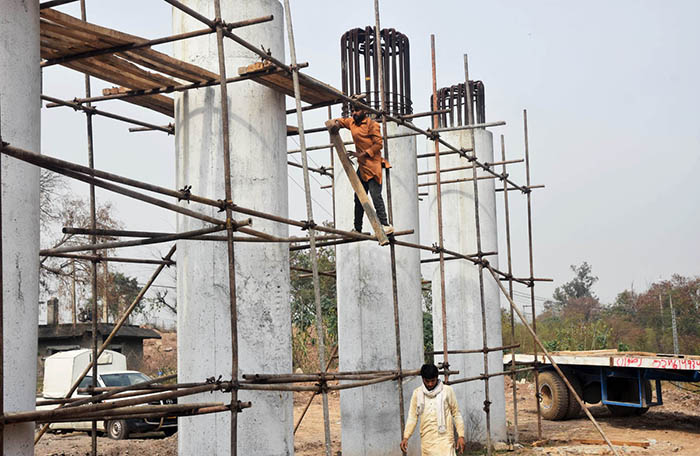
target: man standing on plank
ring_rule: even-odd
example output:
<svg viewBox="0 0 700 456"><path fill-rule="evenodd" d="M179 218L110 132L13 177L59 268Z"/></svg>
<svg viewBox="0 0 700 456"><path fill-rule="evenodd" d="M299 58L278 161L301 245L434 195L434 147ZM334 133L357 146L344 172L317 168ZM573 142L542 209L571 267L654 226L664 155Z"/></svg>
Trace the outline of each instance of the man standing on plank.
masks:
<svg viewBox="0 0 700 456"><path fill-rule="evenodd" d="M456 456L454 440L453 427L456 427L458 438L456 447L462 453L466 445L464 437L464 424L453 389L449 386L442 383L438 378L438 368L433 364L426 364L421 367L422 386L415 389L411 399L409 413L400 447L403 452L407 452L408 440L414 431L419 415L421 419L420 430L422 456Z"/></svg>
<svg viewBox="0 0 700 456"><path fill-rule="evenodd" d="M394 233L394 228L389 224L381 192L382 188L382 167L390 168L389 162L382 157L381 152L383 145L383 140L378 123L369 117L367 111L355 104L352 109L352 117L335 119L336 127L350 129L356 151L348 152L349 156L357 158L358 164L357 174L364 188L371 196L376 213L386 235ZM364 209L356 194L354 200L354 231L362 232Z"/></svg>

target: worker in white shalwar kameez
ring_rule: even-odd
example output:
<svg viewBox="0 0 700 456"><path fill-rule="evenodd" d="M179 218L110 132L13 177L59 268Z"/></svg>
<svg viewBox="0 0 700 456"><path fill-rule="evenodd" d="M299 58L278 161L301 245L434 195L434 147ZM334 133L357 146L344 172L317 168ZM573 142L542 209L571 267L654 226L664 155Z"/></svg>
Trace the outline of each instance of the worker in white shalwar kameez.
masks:
<svg viewBox="0 0 700 456"><path fill-rule="evenodd" d="M421 456L456 456L453 427L455 427L458 435L457 448L462 453L465 447L463 419L460 412L453 389L449 386L442 383L438 378L438 368L433 364L424 364L421 369L421 375L424 385L414 390L411 400L409 413L400 447L403 452L407 451L408 441L414 430L420 415Z"/></svg>

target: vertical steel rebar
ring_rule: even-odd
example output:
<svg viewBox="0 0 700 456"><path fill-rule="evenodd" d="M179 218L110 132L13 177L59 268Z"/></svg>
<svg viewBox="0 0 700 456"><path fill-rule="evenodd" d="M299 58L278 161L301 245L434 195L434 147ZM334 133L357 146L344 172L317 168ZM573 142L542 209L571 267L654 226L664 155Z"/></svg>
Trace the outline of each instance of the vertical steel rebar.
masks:
<svg viewBox="0 0 700 456"><path fill-rule="evenodd" d="M487 454L492 455L491 420L490 405L489 364L488 360L489 352L487 351L488 345L485 299L484 292L483 255L481 236L479 197L477 172L478 166L472 166L473 184L474 215L476 234L477 253L481 262L479 264L479 293L482 324L482 341L484 350L483 354L484 384L484 411L486 415ZM466 54L464 55L465 75L465 85L469 95L468 59ZM474 129L470 129L471 144L473 152L472 155L476 160L477 156L475 141ZM467 113L472 113L470 108Z"/></svg>
<svg viewBox="0 0 700 456"><path fill-rule="evenodd" d="M467 115L467 125L474 125L474 117L472 103L472 96L471 87L469 82L468 61L468 55L464 53L464 60L465 82L465 99Z"/></svg>
<svg viewBox="0 0 700 456"><path fill-rule="evenodd" d="M532 330L536 334L536 324L534 280L533 244L532 231L531 190L527 191L527 213L528 235L529 268L530 274L530 286L532 320ZM526 185L529 190L531 184L530 179L529 149L527 115L527 110L523 109L525 157L526 179ZM535 368L535 390L537 410L537 417L538 439L542 439L541 407L540 403L539 382L539 372ZM533 348L535 367L537 366L537 359L538 351L535 339L533 337Z"/></svg>
<svg viewBox="0 0 700 456"><path fill-rule="evenodd" d="M511 246L510 220L509 211L509 203L507 187L507 182L503 179L504 192L505 225L508 268L509 298L513 299L512 261ZM517 401L517 385L515 371L515 350L511 349L511 373L513 401L513 419L514 426L513 439L513 443L518 443L518 424ZM506 175L506 153L504 135L501 135L501 158L504 163L502 166L503 174ZM511 338L511 344L515 344L514 313L511 307L510 312Z"/></svg>
<svg viewBox="0 0 700 456"><path fill-rule="evenodd" d="M226 69L223 36L223 25L221 11L220 0L214 0L220 86L222 133L226 211L227 245L231 335L231 367L232 371L231 378L232 384L230 409L231 413L230 432L230 455L237 456L237 420L240 409L238 402L238 369L239 371L237 312L237 305L235 271L235 258L234 254L232 200L229 120L228 100L226 78Z"/></svg>
<svg viewBox="0 0 700 456"><path fill-rule="evenodd" d="M396 257L395 244L391 241L390 246L391 278L395 336L395 344L397 367L399 375L397 379L398 387L399 414L400 426L400 434L399 439L402 439L405 425L404 392L403 387L402 364L400 329L400 319L398 299ZM382 55L382 51L380 35L380 25L379 0L374 0L375 20L375 53L378 60ZM380 86L380 95L381 109L383 113L387 112L387 97L384 65L379 65L378 77ZM389 223L393 225L393 209L391 185L391 173L387 167L386 172L387 206ZM387 130L386 116L382 114L382 129L384 149L384 156L388 161L389 157L389 144ZM390 52L390 43L387 42L386 53ZM395 105L393 109L398 109Z"/></svg>
<svg viewBox="0 0 700 456"><path fill-rule="evenodd" d="M307 218L309 226L308 230L311 260L315 305L317 334L320 370L324 373L327 368L326 364L325 343L322 315L317 253L316 248L316 238L313 219L313 211L305 137L304 130L300 88L292 20L289 0L284 0L285 15L289 45L296 109L303 171ZM327 390L322 387L322 396L324 420L325 450L326 456L331 456L331 441ZM325 382L321 384L325 386Z"/></svg>
<svg viewBox="0 0 700 456"><path fill-rule="evenodd" d="M448 372L449 370L447 334L446 309L445 282L445 271L444 246L442 208L441 178L439 142L437 135L434 139L435 157L436 192L437 210L439 261L441 300L442 329L443 347L443 354L444 378L446 382L449 378ZM436 68L435 45L435 36L431 33L431 54L433 101L432 111L437 111L437 91ZM438 129L438 115L433 115L433 129Z"/></svg>

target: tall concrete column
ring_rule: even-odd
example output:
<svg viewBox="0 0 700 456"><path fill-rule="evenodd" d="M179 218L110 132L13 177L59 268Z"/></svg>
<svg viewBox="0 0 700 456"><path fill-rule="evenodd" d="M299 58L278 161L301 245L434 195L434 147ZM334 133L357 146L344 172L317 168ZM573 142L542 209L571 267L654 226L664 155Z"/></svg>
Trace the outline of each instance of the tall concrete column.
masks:
<svg viewBox="0 0 700 456"><path fill-rule="evenodd" d="M336 264L338 305L339 367L341 371L389 370L397 368L390 251L388 246L381 247L372 241L338 245ZM342 452L344 456L384 456L401 454L398 446L401 436L397 382L387 382L369 386L341 391ZM418 369L423 361L423 342L419 251L413 249L396 247L396 258L402 364L403 369ZM416 151L415 136L389 140L394 225L397 230L414 229L415 233L400 239L418 243L419 233ZM336 167L335 186L336 226L341 229L353 229L354 193L346 176L341 167ZM412 390L421 383L415 377L404 381L404 405L407 414ZM410 444L410 456L421 454L419 438L415 435ZM388 123L389 135L409 130L394 123ZM341 130L344 140L350 140L349 130ZM371 231L371 226L365 216L364 231ZM383 184L384 200L388 207L386 195L386 175Z"/></svg>
<svg viewBox="0 0 700 456"><path fill-rule="evenodd" d="M6 412L31 410L35 408L38 311L39 189L39 169L3 155L2 160L2 254L3 268L2 287L4 306L3 323L4 383L4 408ZM10 0L0 0L0 129L2 140L16 146L36 153L40 153L40 95L41 87L39 39L39 3ZM4 427L4 455L34 455L33 422Z"/></svg>
<svg viewBox="0 0 700 456"><path fill-rule="evenodd" d="M179 241L177 254L178 314L178 365L180 381L201 381L210 376L231 376L231 338L227 254L225 243L198 241ZM229 84L228 91L233 202L238 205L285 216L288 212L285 104L282 94L251 81ZM240 375L252 373L286 373L292 370L288 245L281 243L236 243L235 252L238 316ZM177 187L192 185L192 192L216 199L224 199L224 180L219 89L213 87L187 92L176 96ZM238 421L238 454L272 456L293 454L293 406L291 393L241 391L238 398L254 405L240 414ZM274 21L240 29L235 32L252 43L269 47L275 58L284 59L282 8L277 0L222 0L222 16L226 23L273 14ZM230 414L222 414L179 419L179 454L229 455ZM178 42L174 47L176 57L218 73L218 54L215 34ZM260 61L258 57L231 40L225 39L227 74L236 76L238 68ZM201 28L203 24L174 9L173 26L174 34ZM278 236L288 236L288 226L254 218L254 228ZM215 18L212 0L187 0L185 4L207 17ZM178 231L188 231L204 225L198 220L178 215ZM205 393L181 401L228 401L231 395ZM217 209L182 203L223 219Z"/></svg>
<svg viewBox="0 0 700 456"><path fill-rule="evenodd" d="M445 262L445 282L448 348L452 350L463 349L479 349L483 348L482 323L478 268L470 262L458 260ZM443 231L445 248L464 253L477 253L473 181L442 185ZM485 441L484 384L482 380L453 385L463 415L468 438L473 441ZM495 192L495 179L480 180L478 185L482 251L497 251L498 246ZM488 347L502 346L500 303L500 290L486 270L484 276L484 290ZM502 376L489 379L492 438L496 441L506 439L504 380ZM436 264L432 275L433 304L433 337L435 350L443 350L440 271ZM450 368L461 371L455 378L460 378L477 376L484 372L482 354L449 355ZM475 148L479 162L493 162L493 142L491 132L481 129L474 131ZM471 148L471 133L467 130L441 133L441 137L456 147ZM468 166L468 161L456 155L441 156L441 169ZM435 196L435 186L430 186L430 208L434 237L437 240L437 204ZM489 373L503 371L502 351L489 353ZM464 178L473 178L472 169L442 173L442 181ZM492 256L487 258L494 267L498 268L498 257ZM434 143L427 142L427 151L434 154ZM442 356L435 356L435 363L442 362Z"/></svg>

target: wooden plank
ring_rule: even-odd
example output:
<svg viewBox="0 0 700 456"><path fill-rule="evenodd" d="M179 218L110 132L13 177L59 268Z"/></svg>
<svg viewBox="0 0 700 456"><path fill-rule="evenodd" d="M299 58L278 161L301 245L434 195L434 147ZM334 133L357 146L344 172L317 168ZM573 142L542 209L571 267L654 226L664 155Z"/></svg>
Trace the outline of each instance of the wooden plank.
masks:
<svg viewBox="0 0 700 456"><path fill-rule="evenodd" d="M269 72L272 64L260 62L257 62L246 67L240 67L237 73L241 76L252 76L251 80L291 97L294 97L293 81L291 74L284 72L277 72L273 73ZM300 80L301 100L310 104L317 104L337 101L337 97L332 93L319 90L315 87L305 84L303 77Z"/></svg>
<svg viewBox="0 0 700 456"><path fill-rule="evenodd" d="M650 442L646 441L634 441L614 440L609 441L614 445L619 446L632 446L644 448L648 448L650 446ZM571 442L576 443L587 445L608 445L605 441L601 439L572 439Z"/></svg>
<svg viewBox="0 0 700 456"><path fill-rule="evenodd" d="M78 33L83 36L87 35L92 36L93 41L89 43L93 49L99 49L121 44L138 43L149 41L144 38L128 34L86 22L55 10L41 10L41 17L46 21L61 25L68 29L65 33ZM218 74L211 72L200 67L177 59L149 48L143 48L126 52L128 56L139 55L146 57L144 65L152 69L193 82L198 82L204 80L218 79ZM67 52L63 55L71 54L75 52Z"/></svg>
<svg viewBox="0 0 700 456"><path fill-rule="evenodd" d="M370 203L369 199L360 181L352 164L347 156L347 152L340 136L334 120L328 120L325 124L329 132L331 141L343 166L346 174L368 218L380 245L385 245L390 242L384 232L373 207Z"/></svg>

